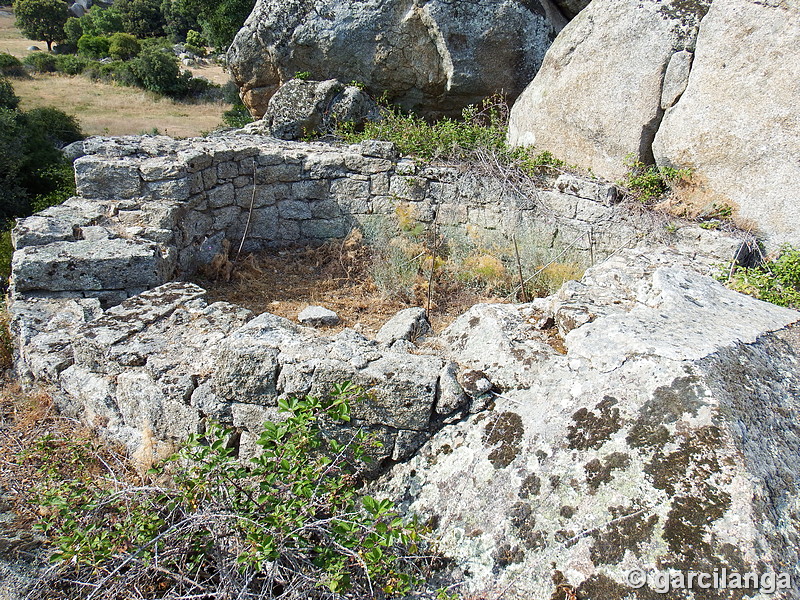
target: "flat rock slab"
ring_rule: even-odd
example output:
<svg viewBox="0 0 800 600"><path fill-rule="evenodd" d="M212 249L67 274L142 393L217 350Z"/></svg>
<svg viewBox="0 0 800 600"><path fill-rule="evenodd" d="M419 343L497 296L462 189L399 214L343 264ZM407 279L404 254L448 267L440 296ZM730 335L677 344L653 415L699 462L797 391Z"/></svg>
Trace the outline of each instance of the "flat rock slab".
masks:
<svg viewBox="0 0 800 600"><path fill-rule="evenodd" d="M168 280L174 267L174 259L158 244L122 239L110 239L99 241L60 241L43 245L26 247L15 252L12 265L13 273L13 285L17 292L42 291L68 291L146 289L155 287Z"/></svg>
<svg viewBox="0 0 800 600"><path fill-rule="evenodd" d="M338 315L333 311L321 306L309 306L298 314L298 321L304 325L317 326L336 326L340 321Z"/></svg>

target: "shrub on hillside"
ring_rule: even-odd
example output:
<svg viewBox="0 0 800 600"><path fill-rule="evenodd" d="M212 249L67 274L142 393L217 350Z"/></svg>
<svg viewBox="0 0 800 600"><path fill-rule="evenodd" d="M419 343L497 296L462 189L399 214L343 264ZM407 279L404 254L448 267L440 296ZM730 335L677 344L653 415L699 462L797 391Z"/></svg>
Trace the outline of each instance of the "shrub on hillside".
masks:
<svg viewBox="0 0 800 600"><path fill-rule="evenodd" d="M138 55L141 49L139 42L133 35L125 33L119 32L111 35L110 38L109 54L112 58L120 60L128 60Z"/></svg>
<svg viewBox="0 0 800 600"><path fill-rule="evenodd" d="M108 37L96 35L84 34L79 38L77 46L79 54L84 57L97 59L109 56L110 40Z"/></svg>
<svg viewBox="0 0 800 600"><path fill-rule="evenodd" d="M76 75L82 73L89 62L87 59L76 55L60 55L56 57L55 67L57 71L70 75Z"/></svg>
<svg viewBox="0 0 800 600"><path fill-rule="evenodd" d="M68 44L77 48L78 41L82 35L89 32L84 30L84 18L73 17L69 17L64 25L65 39L64 41Z"/></svg>
<svg viewBox="0 0 800 600"><path fill-rule="evenodd" d="M43 52L34 52L24 58L23 63L31 67L34 72L43 73L48 73L56 71L56 56L52 54Z"/></svg>
<svg viewBox="0 0 800 600"><path fill-rule="evenodd" d="M152 485L137 487L115 480L113 487L87 467L66 476L57 465L42 464L38 503L46 507L37 525L54 541L54 571L36 583L41 598L55 587L101 589L106 600L137 598L375 598L407 594L425 573L426 561L418 556L423 528L400 517L392 501L362 495L355 466L365 455L370 439L362 430L339 441L323 434L323 428L349 421L349 402L370 402L362 390L346 384L335 387L332 397L323 401L312 397L279 399L279 409L287 418L265 423L258 441L259 455L247 461L238 459L229 443L235 433L210 422L202 434L193 435L179 452L170 459L172 487ZM45 447L28 459L40 461L51 452ZM86 456L85 444L76 445L77 455Z"/></svg>
<svg viewBox="0 0 800 600"><path fill-rule="evenodd" d="M175 56L162 50L151 48L145 48L138 57L130 61L130 69L138 85L147 90L160 94L173 97L181 97L187 94L189 77L182 75Z"/></svg>
<svg viewBox="0 0 800 600"><path fill-rule="evenodd" d="M784 245L774 260L766 262L760 266L752 268L742 268L735 271L727 285L733 289L771 303L796 309L800 309L800 249Z"/></svg>
<svg viewBox="0 0 800 600"><path fill-rule="evenodd" d="M0 75L14 77L21 77L27 75L22 62L14 56L9 54L0 52Z"/></svg>
<svg viewBox="0 0 800 600"><path fill-rule="evenodd" d="M18 105L20 100L15 93L12 84L4 77L0 76L0 109L15 109Z"/></svg>
<svg viewBox="0 0 800 600"><path fill-rule="evenodd" d="M113 8L119 12L122 20L123 31L142 39L152 37L164 36L164 20L161 10L161 0L116 0Z"/></svg>

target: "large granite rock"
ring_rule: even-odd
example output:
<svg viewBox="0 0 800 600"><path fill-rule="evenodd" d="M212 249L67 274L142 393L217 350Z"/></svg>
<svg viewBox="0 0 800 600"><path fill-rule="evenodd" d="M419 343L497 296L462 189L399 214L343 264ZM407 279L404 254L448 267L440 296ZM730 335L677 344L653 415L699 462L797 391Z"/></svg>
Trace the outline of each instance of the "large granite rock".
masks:
<svg viewBox="0 0 800 600"><path fill-rule="evenodd" d="M379 120L380 112L377 103L358 87L353 85L346 85L334 79L323 81L307 81L300 79L292 79L281 86L275 94L270 98L267 110L262 118L244 128L246 132L264 134L287 140L299 140L310 136L330 134L334 132L338 126L349 124L355 127L363 126L367 121Z"/></svg>
<svg viewBox="0 0 800 600"><path fill-rule="evenodd" d="M406 108L430 115L458 114L463 107L501 90L514 99L534 76L547 49L566 20L549 0L480 2L466 2L394 0L260 0L231 46L228 61L245 103L255 117L261 117L266 111L269 100L281 84L293 78L297 72L308 72L314 80L336 78L344 82L359 81L375 98L387 92L390 99Z"/></svg>
<svg viewBox="0 0 800 600"><path fill-rule="evenodd" d="M755 225L770 237L772 242L800 244L800 140L800 8L795 2L758 2L750 0L716 0L703 22L686 91L676 105L667 111L653 146L657 164L692 168L692 186L678 189L680 199L701 210L715 204L734 206L738 217Z"/></svg>
<svg viewBox="0 0 800 600"><path fill-rule="evenodd" d="M626 157L653 163L652 143L663 115L661 103L665 72L675 54L693 50L699 24L712 0L689 2L682 0L595 0L566 26L549 50L538 73L513 106L509 127L509 141L514 145L532 145L542 150L548 150L569 163L591 169L594 174L613 180L618 179L627 172Z"/></svg>
<svg viewBox="0 0 800 600"><path fill-rule="evenodd" d="M453 559L451 575L466 582L459 593L478 596L502 589L508 597L555 598L556 584L576 586L579 598L694 599L770 598L766 590L714 589L676 590L662 595L653 571L789 573L795 582L800 576L800 526L797 522L800 448L800 428L795 417L800 406L800 313L744 297L689 269L692 260L667 252L644 249L624 252L588 271L582 282L565 288L560 295L523 306L477 306L458 319L442 336L443 351L456 361L481 371L498 389L493 409L443 429L407 463L395 466L376 488L435 526L442 552ZM565 308L583 309L584 318L566 328L566 355L550 347L539 323L566 318ZM627 574L638 568L651 575L646 586L634 589ZM780 591L776 597L795 598L797 589Z"/></svg>

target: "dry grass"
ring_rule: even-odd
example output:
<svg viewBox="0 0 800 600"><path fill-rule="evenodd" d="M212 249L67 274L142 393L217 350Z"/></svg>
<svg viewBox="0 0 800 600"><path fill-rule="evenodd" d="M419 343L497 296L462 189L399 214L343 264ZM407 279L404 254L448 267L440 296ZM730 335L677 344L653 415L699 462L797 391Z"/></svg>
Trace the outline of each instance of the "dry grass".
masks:
<svg viewBox="0 0 800 600"><path fill-rule="evenodd" d="M55 74L41 74L23 79L15 79L13 83L16 94L20 97L22 110L45 106L54 106L78 118L85 135L125 135L151 133L156 129L162 134L180 138L199 136L222 125L222 113L230 108L229 104L221 103L187 104L156 96L138 89L93 82L82 76L73 77ZM0 52L6 52L21 58L31 53L26 48L34 44L43 47L41 43L25 39L14 25L14 17L7 7L0 10ZM192 69L193 74L221 84L227 82L230 77L219 65Z"/></svg>
<svg viewBox="0 0 800 600"><path fill-rule="evenodd" d="M44 106L54 106L77 117L86 135L126 135L152 132L155 127L162 134L177 137L195 137L222 125L222 113L231 106L223 103L189 104L180 103L132 88L93 82L81 76L70 77L52 74L40 74L30 78L14 80L15 93L22 99L21 106L23 110Z"/></svg>
<svg viewBox="0 0 800 600"><path fill-rule="evenodd" d="M37 42L24 38L19 31L14 25L14 17L9 6L0 6L0 52L4 52L21 58L31 53L26 49L30 46L35 45L46 50L46 42Z"/></svg>
<svg viewBox="0 0 800 600"><path fill-rule="evenodd" d="M333 332L346 327L353 328L368 336L373 336L385 322L401 309L426 305L427 281L420 276L415 284L413 296L407 302L384 297L375 285L369 273L372 257L370 247L361 244L359 239L351 237L344 242L331 243L321 247L283 250L247 256L233 264L228 259L215 261L215 270L205 272L206 278L200 282L209 292L210 300L231 302L245 307L257 313L269 312L295 321L299 312L309 305L322 305L337 312L342 324L329 330ZM433 288L433 302L429 317L434 330L438 332L473 305L480 302L497 302L501 300L447 281L435 281Z"/></svg>

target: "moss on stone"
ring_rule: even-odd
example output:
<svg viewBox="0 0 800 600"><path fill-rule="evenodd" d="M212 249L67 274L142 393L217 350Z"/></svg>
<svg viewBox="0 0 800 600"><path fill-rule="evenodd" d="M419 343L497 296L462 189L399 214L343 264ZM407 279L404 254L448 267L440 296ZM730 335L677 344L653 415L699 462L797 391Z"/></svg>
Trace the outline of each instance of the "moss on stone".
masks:
<svg viewBox="0 0 800 600"><path fill-rule="evenodd" d="M484 428L483 441L486 445L496 446L489 454L488 459L496 469L504 468L510 465L521 452L521 442L524 431L521 417L517 413L509 412L503 412L492 419Z"/></svg>
<svg viewBox="0 0 800 600"><path fill-rule="evenodd" d="M589 411L584 407L575 412L572 417L574 424L569 426L567 438L570 448L580 450L597 449L615 433L620 430L623 424L619 413L619 409L615 407L617 400L610 396L605 396L603 400L595 406L594 411Z"/></svg>

